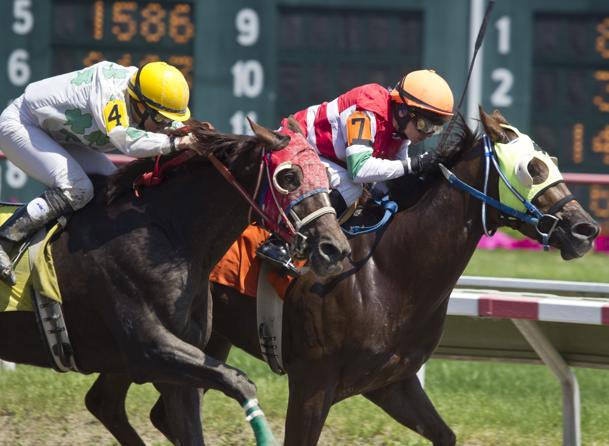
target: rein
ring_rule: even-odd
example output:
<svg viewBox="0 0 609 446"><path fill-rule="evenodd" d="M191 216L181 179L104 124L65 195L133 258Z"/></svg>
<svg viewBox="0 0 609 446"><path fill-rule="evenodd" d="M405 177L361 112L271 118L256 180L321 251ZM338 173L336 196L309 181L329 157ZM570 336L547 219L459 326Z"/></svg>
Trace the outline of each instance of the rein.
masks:
<svg viewBox="0 0 609 446"><path fill-rule="evenodd" d="M541 212L536 206L521 195L511 184L499 167L498 162L492 148L492 144L488 135L483 135L485 167L484 187L482 192L461 180L452 172L442 164L438 164L443 175L451 185L466 192L482 201L482 221L485 234L492 235L494 231L488 231L486 220L486 203L500 211L500 213L534 226L541 239L544 250L549 250L549 240L561 219L552 214L559 211L565 204L573 199L573 195L568 195L552 206L548 213ZM526 214L504 204L487 194L487 190L491 161L500 178L511 192L526 208ZM542 192L554 185L550 183Z"/></svg>
<svg viewBox="0 0 609 446"><path fill-rule="evenodd" d="M216 169L239 193L250 205L251 209L259 215L265 221L272 225L271 219L263 210L236 179L226 166L219 161L212 153L208 157L212 164ZM283 240L288 240L295 236L295 232L288 232L279 227L273 228L273 232L280 236ZM255 195L257 195L260 182L258 180ZM263 169L263 164L261 161L260 169ZM290 224L287 228L293 229ZM260 173L257 177L260 178Z"/></svg>
<svg viewBox="0 0 609 446"><path fill-rule="evenodd" d="M293 225L280 205L271 186L270 191L273 198L273 204L277 207L282 221L288 229L286 230L272 220L269 216L258 204L255 198L259 193L262 177L266 173L267 181L272 184L270 175L269 166L270 161L263 150L254 195L250 195L224 164L219 161L215 155L211 154L206 156L216 169L238 192L250 205L250 210L248 216L250 221L252 211L259 215L272 232L276 234L284 240L293 242L295 251L305 252L307 237L300 232L301 228L327 213L336 213L332 207L326 206L313 212L301 219L291 207L302 199L315 193L325 191L321 189L312 191L290 204L290 214L296 223ZM155 186L161 183L167 170L177 167L197 155L197 151L187 150L161 165L161 155L156 157L153 171L143 173L135 179L132 186L136 197L141 198L140 188Z"/></svg>

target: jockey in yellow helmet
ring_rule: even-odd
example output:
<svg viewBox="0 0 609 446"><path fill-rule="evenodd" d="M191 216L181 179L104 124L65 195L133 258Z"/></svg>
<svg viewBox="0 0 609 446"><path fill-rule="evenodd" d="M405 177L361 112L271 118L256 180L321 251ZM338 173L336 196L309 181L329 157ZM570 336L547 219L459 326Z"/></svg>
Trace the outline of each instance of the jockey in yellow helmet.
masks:
<svg viewBox="0 0 609 446"><path fill-rule="evenodd" d="M115 171L115 165L102 153L116 149L133 157L150 157L190 147L190 135L174 139L161 132L164 128L181 126L190 116L188 83L180 71L164 62L152 62L140 68L122 66L104 61L84 69L35 82L27 86L23 95L13 101L0 116L0 146L9 160L31 177L49 187L43 194L20 208L0 228L0 279L14 284L14 273L7 252L16 243L31 235L51 220L85 206L93 198L93 187L88 174L108 175Z"/></svg>

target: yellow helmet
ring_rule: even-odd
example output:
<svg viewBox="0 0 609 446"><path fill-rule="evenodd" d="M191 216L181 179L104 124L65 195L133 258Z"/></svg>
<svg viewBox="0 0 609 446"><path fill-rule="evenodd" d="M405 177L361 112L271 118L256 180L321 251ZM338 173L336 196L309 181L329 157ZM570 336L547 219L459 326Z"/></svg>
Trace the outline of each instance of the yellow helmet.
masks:
<svg viewBox="0 0 609 446"><path fill-rule="evenodd" d="M128 84L128 91L131 97L143 103L148 107L156 111L162 115L173 121L185 121L189 119L191 114L188 107L189 97L189 88L186 80L181 72L175 67L164 62L152 62L143 66L135 73L131 77Z"/></svg>
<svg viewBox="0 0 609 446"><path fill-rule="evenodd" d="M390 93L391 98L394 102L406 104L415 107L430 111L432 113L447 116L453 116L453 94L447 82L433 70L417 70L408 74L401 79L396 86Z"/></svg>

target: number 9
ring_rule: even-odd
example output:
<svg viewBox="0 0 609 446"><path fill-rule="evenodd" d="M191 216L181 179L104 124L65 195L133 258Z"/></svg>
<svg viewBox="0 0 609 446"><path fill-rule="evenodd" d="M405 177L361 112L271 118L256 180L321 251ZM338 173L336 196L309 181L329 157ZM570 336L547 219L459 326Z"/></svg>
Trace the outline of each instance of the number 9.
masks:
<svg viewBox="0 0 609 446"><path fill-rule="evenodd" d="M253 9L247 8L243 8L236 14L235 23L236 28L239 32L236 39L239 44L243 46L251 46L257 42L259 34L259 21L258 14Z"/></svg>

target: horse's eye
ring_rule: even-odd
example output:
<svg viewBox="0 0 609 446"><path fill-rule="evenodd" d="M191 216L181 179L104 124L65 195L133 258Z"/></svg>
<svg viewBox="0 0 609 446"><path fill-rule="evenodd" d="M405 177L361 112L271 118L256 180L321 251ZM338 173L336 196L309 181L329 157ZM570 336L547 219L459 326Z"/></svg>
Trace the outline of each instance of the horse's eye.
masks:
<svg viewBox="0 0 609 446"><path fill-rule="evenodd" d="M538 158L532 158L529 162L527 166L527 170L532 179L532 183L536 185L544 183L547 179L549 175L549 169L545 162Z"/></svg>
<svg viewBox="0 0 609 446"><path fill-rule="evenodd" d="M280 186L276 189L283 193L288 193L293 191L299 188L302 182L302 173L301 169L297 166L291 166L291 167L282 169L276 172L275 177L276 186Z"/></svg>

